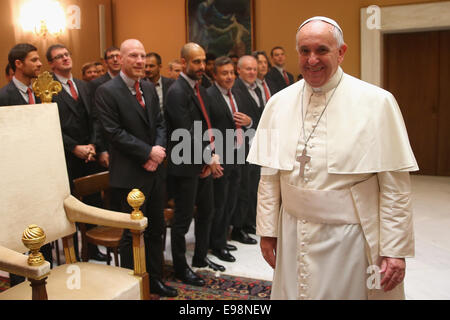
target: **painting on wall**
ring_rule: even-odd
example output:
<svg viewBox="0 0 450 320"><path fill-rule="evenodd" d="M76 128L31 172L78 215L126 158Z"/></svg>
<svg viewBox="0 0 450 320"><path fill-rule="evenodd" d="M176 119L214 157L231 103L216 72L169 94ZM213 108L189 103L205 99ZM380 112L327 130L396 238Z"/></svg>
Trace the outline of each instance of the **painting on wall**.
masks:
<svg viewBox="0 0 450 320"><path fill-rule="evenodd" d="M186 0L187 40L199 44L204 48L206 52L215 54L217 57L225 55L234 55L241 56L247 54L251 54L253 47L253 0Z"/></svg>

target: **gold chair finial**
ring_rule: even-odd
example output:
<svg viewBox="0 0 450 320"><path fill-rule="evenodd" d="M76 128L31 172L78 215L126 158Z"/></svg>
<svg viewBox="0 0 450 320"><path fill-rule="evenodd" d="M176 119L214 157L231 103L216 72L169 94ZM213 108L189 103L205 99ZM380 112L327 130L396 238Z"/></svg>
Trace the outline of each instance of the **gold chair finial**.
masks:
<svg viewBox="0 0 450 320"><path fill-rule="evenodd" d="M143 214L140 208L143 204L145 201L145 197L143 193L138 189L133 189L128 195L127 200L128 204L133 208L133 212L131 214L131 219L134 220L139 220L143 218Z"/></svg>
<svg viewBox="0 0 450 320"><path fill-rule="evenodd" d="M29 225L25 230L22 237L22 242L31 252L28 258L28 264L31 266L39 266L43 264L45 260L42 254L39 250L44 243L46 238L46 236L44 232L41 228L36 225Z"/></svg>
<svg viewBox="0 0 450 320"><path fill-rule="evenodd" d="M45 71L39 75L37 79L33 82L33 90L36 96L40 98L42 103L51 103L53 96L58 94L62 89L61 84L57 81L55 81L49 72Z"/></svg>

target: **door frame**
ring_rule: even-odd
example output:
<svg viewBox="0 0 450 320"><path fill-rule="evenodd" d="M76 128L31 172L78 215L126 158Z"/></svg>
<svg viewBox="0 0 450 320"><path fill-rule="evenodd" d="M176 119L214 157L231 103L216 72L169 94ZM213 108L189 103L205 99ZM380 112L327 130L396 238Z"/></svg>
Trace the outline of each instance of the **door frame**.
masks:
<svg viewBox="0 0 450 320"><path fill-rule="evenodd" d="M383 87L383 67L384 63L383 58L384 49L383 40L384 33L394 33L424 31L430 31L450 29L450 1L438 2L423 4L404 5L385 7L380 7L380 24L379 29L373 28L369 29L367 21L372 17L374 11L367 11L368 7L360 9L361 53L361 80Z"/></svg>

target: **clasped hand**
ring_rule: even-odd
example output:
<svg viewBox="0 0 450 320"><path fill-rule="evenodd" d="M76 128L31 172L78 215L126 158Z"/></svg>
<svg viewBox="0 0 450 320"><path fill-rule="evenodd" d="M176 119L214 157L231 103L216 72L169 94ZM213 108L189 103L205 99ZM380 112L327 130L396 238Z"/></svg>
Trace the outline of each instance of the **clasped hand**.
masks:
<svg viewBox="0 0 450 320"><path fill-rule="evenodd" d="M166 156L166 150L164 147L160 146L153 146L149 156L149 158L145 164L144 163L143 168L147 171L152 172L156 171L157 168L159 164L161 164L164 160Z"/></svg>

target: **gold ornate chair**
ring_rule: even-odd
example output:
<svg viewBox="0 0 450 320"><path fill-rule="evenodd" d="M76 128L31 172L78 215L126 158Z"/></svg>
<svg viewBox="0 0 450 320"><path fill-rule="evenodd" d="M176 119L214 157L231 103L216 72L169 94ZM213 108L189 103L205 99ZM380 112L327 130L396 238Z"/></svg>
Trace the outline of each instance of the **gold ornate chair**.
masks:
<svg viewBox="0 0 450 320"><path fill-rule="evenodd" d="M92 207L84 204L70 195L57 104L43 104L9 107L0 107L0 215L2 219L0 226L0 269L9 272L26 277L31 283L31 289L27 281L11 288L0 294L0 299L102 299L146 299L150 298L148 275L146 271L143 232L147 225L147 220L138 209L143 202L143 194L134 189L127 198L134 210L131 215ZM75 231L75 222L130 229L133 233L134 271L117 267L76 261L74 252L72 235ZM67 262L50 270L50 264L37 255L37 247L63 237L64 253ZM28 257L24 254L31 249L32 253Z"/></svg>

